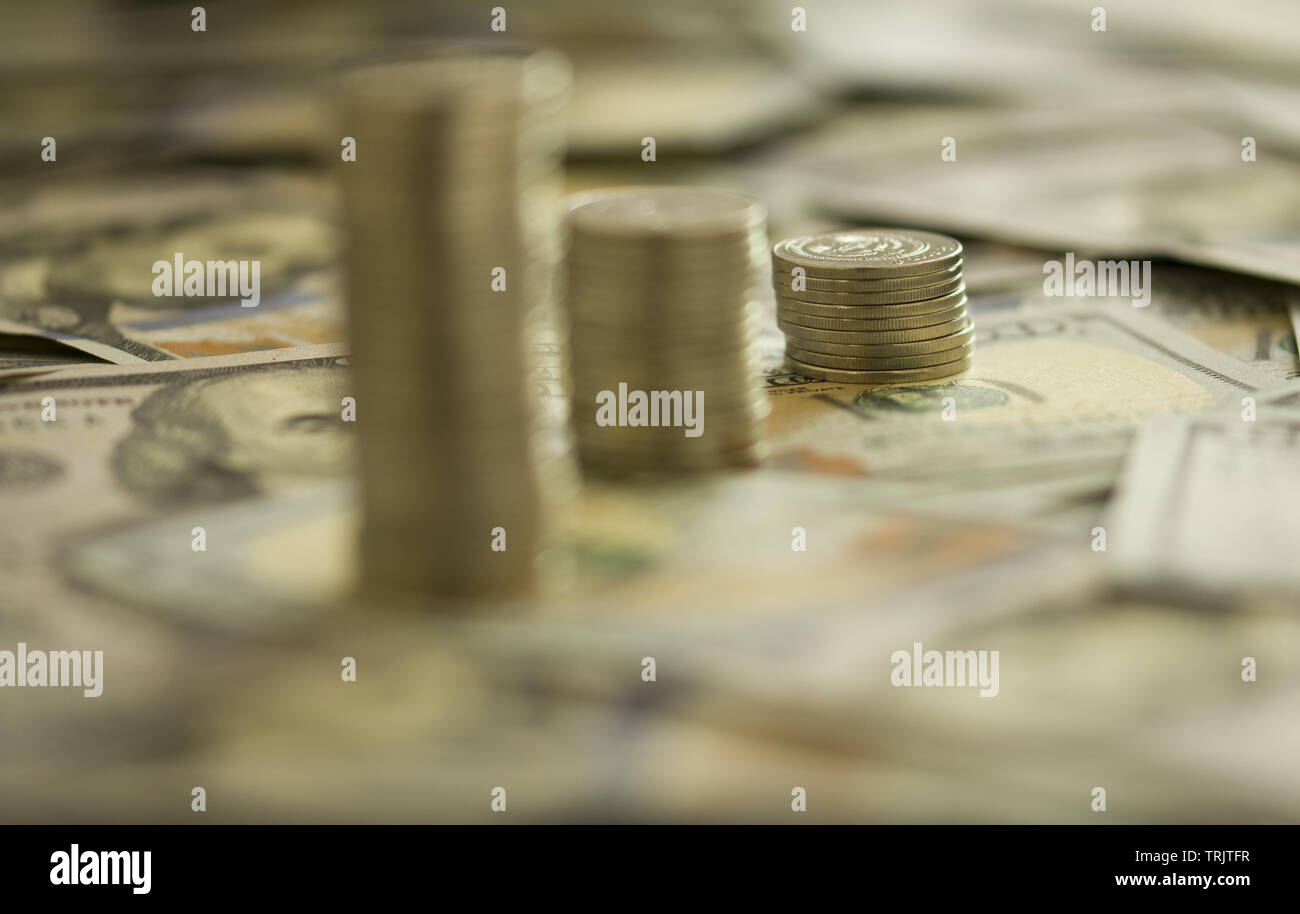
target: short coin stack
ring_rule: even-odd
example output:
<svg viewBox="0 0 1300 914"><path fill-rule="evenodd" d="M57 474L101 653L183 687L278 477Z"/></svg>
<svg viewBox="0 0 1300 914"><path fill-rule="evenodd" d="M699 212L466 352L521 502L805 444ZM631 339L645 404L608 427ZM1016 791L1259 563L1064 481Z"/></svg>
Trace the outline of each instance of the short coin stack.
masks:
<svg viewBox="0 0 1300 914"><path fill-rule="evenodd" d="M513 56L466 55L378 64L352 74L342 86L342 130L357 140L357 161L337 166L342 174L348 245L347 281L364 512L360 564L367 589L427 595L504 596L531 590L552 554L555 500L572 496L577 478L571 439L547 427L529 373L530 329L546 303L558 246L559 117L571 83L567 63L549 54Z"/></svg>
<svg viewBox="0 0 1300 914"><path fill-rule="evenodd" d="M766 211L753 199L726 191L689 187L628 187L582 193L569 199L566 306L571 325L574 426L583 467L616 471L690 471L753 463L763 456L762 422L769 408L759 383L757 296L766 241Z"/></svg>
<svg viewBox="0 0 1300 914"><path fill-rule="evenodd" d="M968 369L974 347L974 328L967 314L961 243L949 237L921 231L868 228L786 239L773 247L773 283L777 301L778 324L786 337L786 359L790 369L807 377L858 384L891 384L940 379Z"/></svg>

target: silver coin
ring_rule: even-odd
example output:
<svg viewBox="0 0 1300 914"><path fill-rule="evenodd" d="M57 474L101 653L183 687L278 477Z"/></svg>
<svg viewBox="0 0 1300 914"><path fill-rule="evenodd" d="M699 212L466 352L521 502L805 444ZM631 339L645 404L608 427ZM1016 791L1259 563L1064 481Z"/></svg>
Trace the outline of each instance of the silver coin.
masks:
<svg viewBox="0 0 1300 914"><path fill-rule="evenodd" d="M958 277L938 284L920 287L908 290L866 293L811 291L789 292L775 286L777 297L816 304L828 304L851 305L862 307L874 305L901 304L930 300L955 293L963 293L965 289L962 278Z"/></svg>
<svg viewBox="0 0 1300 914"><path fill-rule="evenodd" d="M824 318L795 311L779 304L777 308L777 317L796 325L828 330L880 331L916 329L959 319L966 316L966 305L962 303L939 311L899 317L861 320L851 320L839 318Z"/></svg>
<svg viewBox="0 0 1300 914"><path fill-rule="evenodd" d="M959 347L974 338L974 326L969 325L945 336L933 339L909 342L894 342L882 344L871 344L854 340L860 334L810 331L821 335L816 337L793 334L786 334L787 344L793 343L798 348L809 351L829 350L828 354L847 355L846 349L851 348L853 357L899 357L923 354L947 350Z"/></svg>
<svg viewBox="0 0 1300 914"><path fill-rule="evenodd" d="M771 451L767 442L757 441L731 450L710 450L698 452L681 451L666 455L656 454L644 455L636 450L617 452L584 451L581 456L584 470L600 475L626 476L629 472L648 476L675 475L685 472L707 472L733 467L753 467L761 463Z"/></svg>
<svg viewBox="0 0 1300 914"><path fill-rule="evenodd" d="M773 258L780 270L787 272L796 266L815 271L823 278L882 278L914 275L943 270L962 258L962 245L954 238L924 231L883 228L862 228L786 239L773 246Z"/></svg>
<svg viewBox="0 0 1300 914"><path fill-rule="evenodd" d="M969 357L925 368L870 371L859 371L830 368L814 365L786 356L786 364L795 372L804 376L823 380L864 385L888 385L907 384L950 377L965 371L970 367L971 361Z"/></svg>
<svg viewBox="0 0 1300 914"><path fill-rule="evenodd" d="M925 341L941 338L963 329L969 325L969 317L963 317L923 327L901 330L831 330L797 324L778 318L778 325L787 335L843 343L861 343L865 345L876 345Z"/></svg>
<svg viewBox="0 0 1300 914"><path fill-rule="evenodd" d="M711 239L747 239L765 223L765 210L756 200L740 194L708 188L670 186L634 186L584 192L568 197L567 223L573 231L592 234L612 239L633 238L670 238L676 241L691 239L706 242Z"/></svg>
<svg viewBox="0 0 1300 914"><path fill-rule="evenodd" d="M885 370L929 367L969 357L973 352L973 342L969 341L961 346L932 353L907 356L885 357L863 357L832 354L801 349L788 344L785 351L787 355L808 364L831 368L858 370Z"/></svg>
<svg viewBox="0 0 1300 914"><path fill-rule="evenodd" d="M544 550L556 498L572 496L578 481L573 443L547 424L566 412L537 400L528 343L549 295L546 263L559 252L558 209L555 204L560 127L557 116L569 79L551 80L529 57L378 64L346 78L339 97L350 132L369 138L364 167L342 170L344 221L349 233L346 280L356 388L367 412L358 427L363 511L362 571L368 588L404 587L422 593L479 593L526 582ZM494 555L483 539L463 536L466 529L490 530L496 523L510 528L511 550ZM491 269L506 268L508 291L492 292Z"/></svg>
<svg viewBox="0 0 1300 914"><path fill-rule="evenodd" d="M879 292L908 290L942 283L949 280L961 278L963 262L959 261L952 266L940 271L897 278L871 279L852 279L826 278L810 272L797 276L791 272L774 269L771 274L773 287L776 291L797 295L796 286L801 284L808 290L835 292Z"/></svg>
<svg viewBox="0 0 1300 914"><path fill-rule="evenodd" d="M778 304L786 310L818 317L850 320L869 319L884 319L911 316L942 311L968 301L964 288L941 297L920 302L896 304L870 305L841 305L806 302L782 296L777 297Z"/></svg>

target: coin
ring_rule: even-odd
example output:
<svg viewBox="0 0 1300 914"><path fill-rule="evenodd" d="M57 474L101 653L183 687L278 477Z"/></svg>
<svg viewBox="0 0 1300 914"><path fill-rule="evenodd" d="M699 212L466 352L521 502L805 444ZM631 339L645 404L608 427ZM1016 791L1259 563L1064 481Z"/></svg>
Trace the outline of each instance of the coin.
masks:
<svg viewBox="0 0 1300 914"><path fill-rule="evenodd" d="M705 472L732 467L749 467L758 465L770 453L770 446L763 440L728 450L709 450L698 452L677 452L666 461L646 454L642 449L632 449L608 454L584 453L582 459L583 469L600 475L625 476L630 472L652 476L690 472Z"/></svg>
<svg viewBox="0 0 1300 914"><path fill-rule="evenodd" d="M756 201L730 192L691 187L631 187L581 193L568 200L564 292L571 330L574 429L582 466L667 472L726 467L761 442L762 422L769 407L758 386L758 287L761 277L765 216ZM607 404L614 391L624 416L632 398L679 395L683 408L675 419L685 422L685 400L700 395L707 407L700 437L685 435L683 428L666 422L655 426L598 425L598 404Z"/></svg>
<svg viewBox="0 0 1300 914"><path fill-rule="evenodd" d="M777 304L777 324L786 336L786 361L813 377L861 383L893 383L921 377L937 377L934 372L956 373L973 352L973 328L966 310L962 248L957 240L928 232L899 229L859 229L784 240L773 246L772 280Z"/></svg>
<svg viewBox="0 0 1300 914"><path fill-rule="evenodd" d="M872 305L840 305L805 302L777 295L779 305L788 311L826 318L851 319L882 319L931 313L966 303L966 293L963 289L941 297L920 302L896 304Z"/></svg>
<svg viewBox="0 0 1300 914"><path fill-rule="evenodd" d="M962 277L962 260L948 268L937 272L897 278L871 279L848 279L826 278L811 274L797 276L790 272L773 269L772 282L775 290L797 295L796 286L801 284L808 290L835 292L875 292L907 290L941 283L948 280Z"/></svg>
<svg viewBox="0 0 1300 914"><path fill-rule="evenodd" d="M880 357L852 357L805 350L788 343L785 350L786 354L805 363L834 369L869 370L906 369L928 367L968 357L973 353L973 344L969 341L961 346L933 353L904 356Z"/></svg>
<svg viewBox="0 0 1300 914"><path fill-rule="evenodd" d="M940 351L960 346L974 337L974 325L969 325L948 335L927 340L873 344L855 338L870 338L872 334L810 330L803 334L787 333L787 342L793 341L799 348L811 351L820 351L825 347L834 347L829 354L852 355L859 357L884 357L907 356Z"/></svg>
<svg viewBox="0 0 1300 914"><path fill-rule="evenodd" d="M589 233L602 239L663 239L678 243L713 241L746 245L765 221L764 209L752 198L728 191L696 187L632 186L576 194L568 199L568 225L572 233Z"/></svg>
<svg viewBox="0 0 1300 914"><path fill-rule="evenodd" d="M912 383L949 377L961 373L970 367L971 361L969 357L925 368L872 371L858 371L826 368L814 365L786 356L787 365L797 373L812 378L861 385L891 385Z"/></svg>
<svg viewBox="0 0 1300 914"><path fill-rule="evenodd" d="M819 285L809 285L809 289L821 289L830 293L876 293L900 289L914 289L918 286L928 286L962 276L962 260L933 273L919 273L914 276L880 277L867 280L847 280L834 276L821 276L817 273L804 272L800 277L777 264L772 265L772 286L784 286L787 290L795 280Z"/></svg>
<svg viewBox="0 0 1300 914"><path fill-rule="evenodd" d="M784 304L778 304L777 309L778 318L799 326L831 330L875 331L915 329L960 319L966 316L966 307L964 303L939 311L899 317L859 320L850 320L838 318L826 318L805 314L789 309Z"/></svg>
<svg viewBox="0 0 1300 914"><path fill-rule="evenodd" d="M615 268L630 270L660 270L668 262L672 263L672 274L698 275L703 274L743 272L747 273L761 262L761 248L735 245L706 249L696 247L677 249L651 242L632 250L581 241L571 237L566 247L570 261L591 269L608 271Z"/></svg>
<svg viewBox="0 0 1300 914"><path fill-rule="evenodd" d="M774 287L778 297L818 304L832 304L865 306L869 305L907 303L927 300L950 294L964 292L963 277L959 276L937 284L910 289L880 292L840 292L810 291L788 292L782 287Z"/></svg>
<svg viewBox="0 0 1300 914"><path fill-rule="evenodd" d="M744 307L757 298L757 288L750 285L743 274L738 277L717 275L700 282L665 281L661 282L647 278L643 284L630 282L631 277L626 274L621 277L593 277L589 274L570 276L564 285L577 305L607 311L611 305L622 311L628 307L627 303L661 302L670 305L677 303L682 309L697 313L704 311L728 311Z"/></svg>
<svg viewBox="0 0 1300 914"><path fill-rule="evenodd" d="M778 242L772 249L773 259L780 271L787 272L797 266L816 273L820 278L864 279L909 276L939 271L948 268L961 259L962 245L953 238L924 231L882 228L863 228L788 239Z"/></svg>
<svg viewBox="0 0 1300 914"><path fill-rule="evenodd" d="M902 330L831 330L800 325L778 318L778 326L789 335L842 343L861 343L865 345L875 345L933 340L961 330L969 325L969 317L963 317L924 327Z"/></svg>
<svg viewBox="0 0 1300 914"><path fill-rule="evenodd" d="M962 289L945 296L920 302L878 305L841 305L805 302L777 295L778 304L788 311L826 318L845 319L881 319L919 315L940 311L967 303L966 291Z"/></svg>
<svg viewBox="0 0 1300 914"><path fill-rule="evenodd" d="M565 63L554 55L479 55L426 58L367 66L344 77L337 96L350 131L371 138L366 167L341 171L344 224L348 233L346 284L356 397L371 406L359 436L362 515L361 573L367 590L505 597L531 588L555 547L556 509L575 494L578 477L572 435L553 423L558 412L535 397L530 340L546 323L550 271L559 248L556 200L563 102L571 79ZM495 552L466 530L491 530L495 525L509 529L510 550ZM508 291L493 290L493 270L500 266L509 280ZM430 295L429 269L437 271L437 293Z"/></svg>

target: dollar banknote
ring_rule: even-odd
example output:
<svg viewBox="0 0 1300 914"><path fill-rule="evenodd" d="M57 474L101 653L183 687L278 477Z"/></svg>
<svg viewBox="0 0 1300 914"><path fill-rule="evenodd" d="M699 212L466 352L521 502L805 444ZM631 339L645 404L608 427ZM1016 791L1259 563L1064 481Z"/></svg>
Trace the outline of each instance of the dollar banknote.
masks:
<svg viewBox="0 0 1300 914"><path fill-rule="evenodd" d="M1284 85L1291 83L1294 62L1288 51L1298 38L1284 0L1265 1L1236 16L1223 7L1199 6L1192 12L1175 0L1145 3L1123 16L1123 27L1099 19L1097 7L1080 12L1067 1L999 0L975 9L954 0L933 0L885 8L867 7L847 0L831 0L804 17L806 29L791 41L791 13L776 2L758 5L764 14L739 20L738 25L809 80L847 95L856 93L874 98L883 93L912 100L960 93L984 99L1053 105L1061 97L1071 95L1075 107L1097 100L1103 104L1120 103L1135 95L1167 101L1172 95L1214 95L1214 76L1272 77ZM1270 118L1285 117L1286 106L1277 103L1266 110ZM871 35L872 54L862 54L862 35ZM1158 65L1151 49L1159 48Z"/></svg>
<svg viewBox="0 0 1300 914"><path fill-rule="evenodd" d="M220 738L192 764L239 804L241 816L337 821L378 816L396 821L486 821L490 814L481 799L496 785L506 786L516 814L529 820L788 822L792 786L806 790L811 820L1059 822L1085 823L1094 817L1089 794L1099 784L1109 791L1116 821L1280 822L1294 817L1299 799L1277 754L1287 743L1275 723L1294 720L1294 709L1277 706L1295 693L1297 679L1287 671L1255 695L1242 683L1224 643L1241 644L1271 668L1283 663L1300 638L1296 623L1276 616L1193 616L1168 606L1134 603L1105 608L1081 600L1048 615L1007 617L927 636L926 646L1000 650L1002 660L998 698L981 700L971 689L899 689L890 684L890 655L911 640L878 637L832 645L795 623L782 626L786 652L735 643L731 652L682 656L630 640L622 676L575 675L590 662L567 661L570 676L524 661L484 663L480 654L432 648L419 655L391 649L391 633L378 633L353 651L390 658L372 675L389 711L377 721L357 695L333 695L312 685L313 657L303 654L271 681L260 680L213 717ZM1200 748L1188 737L1231 716L1239 752ZM660 661L659 682L647 683L634 673L646 652ZM852 639L857 611L839 613L844 626L823 631ZM813 673L818 664L854 674L832 684ZM294 777L313 758L314 781ZM407 644L425 644L425 636L407 630ZM359 778L357 770L383 771L385 778Z"/></svg>
<svg viewBox="0 0 1300 914"><path fill-rule="evenodd" d="M114 569L119 588L108 596L79 587L64 565L64 550L84 536L131 527L162 515L182 520L190 557L202 557L204 518L188 515L193 508L309 484L345 473L347 425L328 421L339 414L335 380L347 373L328 352L280 365L271 354L255 354L251 371L222 359L157 363L122 377L123 366L80 366L16 380L0 399L0 502L9 521L0 528L0 572L5 584L0 626L11 642L43 649L103 650L106 660L103 695L69 704L56 689L33 689L13 706L13 726L26 736L5 741L0 754L6 761L63 756L76 745L75 757L102 757L106 764L131 753L146 754L185 743L190 699L201 701L203 687L185 676L186 661L204 653L204 640L172 616L148 614L121 597L123 587L146 586L154 572L143 567Z"/></svg>
<svg viewBox="0 0 1300 914"><path fill-rule="evenodd" d="M1254 153L1245 161L1241 131L1225 125L1219 112L1165 106L1143 109L1132 104L1077 111L1027 109L897 109L870 117L862 113L816 140L796 140L788 150L773 153L775 164L834 215L854 220L928 226L957 234L1101 256L1163 256L1284 281L1300 281L1295 163L1287 156ZM952 138L956 152L946 161L940 154L939 137ZM894 118L896 129L882 130L881 117Z"/></svg>
<svg viewBox="0 0 1300 914"><path fill-rule="evenodd" d="M1300 376L1300 359L1297 355L1294 321L1300 310L1300 286L1217 270L1163 261L1152 262L1146 289L1150 299L1142 311L1178 328L1209 347L1248 364L1251 369L1280 382ZM976 313L1010 309L1035 309L1078 306L1078 298L1044 294L1045 271L1053 261L1060 262L1060 255L1038 254L1035 268L1021 271L1016 280L999 290L988 289L972 294L968 308ZM1094 301L1107 306L1131 307L1131 300L1101 295Z"/></svg>
<svg viewBox="0 0 1300 914"><path fill-rule="evenodd" d="M1299 530L1300 479L1297 449L1300 445L1300 388L1293 384L1241 398L1225 408L1189 416L1162 416L1151 419L1138 434L1115 499L1108 511L1108 531L1113 534L1109 551L1120 575L1128 582L1223 596L1269 590L1293 595L1298 582L1292 557Z"/></svg>
<svg viewBox="0 0 1300 914"><path fill-rule="evenodd" d="M997 571L976 571L855 611L812 613L781 630L786 646L760 623L743 638L700 645L688 664L734 721L764 709L768 722L801 743L824 743L849 755L882 755L901 767L968 778L985 786L978 793L990 801L974 818L1084 822L1094 815L1087 798L1096 785L1133 800L1120 815L1128 821L1155 819L1274 822L1294 817L1300 797L1270 753L1286 750L1288 739L1277 732L1277 723L1292 720L1295 712L1282 709L1300 687L1289 662L1300 631L1281 603L1238 602L1238 613L1189 612L1187 604L1159 599L1123 601L1081 585L1077 575L1100 558L1082 537L1054 557L1041 552L1019 570L1039 573L1037 584ZM910 654L919 643L925 650L999 653L998 693L982 697L976 688L908 688L891 678L897 650ZM1236 714L1250 717L1236 729L1251 750L1229 759L1226 753L1198 750L1193 736ZM1242 676L1242 657L1285 671L1259 695ZM1188 794L1198 797L1194 812L1185 807Z"/></svg>
<svg viewBox="0 0 1300 914"><path fill-rule="evenodd" d="M677 578L662 604L640 590L606 590L601 613L532 609L538 616L451 622L426 615L335 616L307 645L265 653L241 664L242 679L224 678L198 723L199 736L173 759L133 763L159 787L134 799L167 821L182 815L165 800L189 779L217 785L232 799L218 819L346 821L377 816L392 821L486 821L484 808L464 798L505 784L523 819L781 821L792 784L837 797L833 809L815 809L817 821L1087 821L1088 793L1097 782L1125 800L1114 816L1122 822L1190 816L1209 821L1284 821L1298 801L1264 752L1228 755L1187 751L1187 736L1233 709L1251 711L1224 646L1241 644L1269 666L1284 663L1300 633L1281 613L1191 616L1176 606L1102 601L1092 584L1086 541L1047 550L1025 539L1008 552L987 526L961 535L984 546L979 562L950 579L878 597L864 579L834 599L745 614L740 606L750 597ZM937 649L999 650L1003 659L996 702L962 689L901 690L890 683L890 656L918 639ZM371 698L332 693L315 683L324 659L350 655L366 665L367 688L383 695L387 713L376 719ZM1245 747L1276 748L1275 713L1262 711L1234 725ZM893 559L897 525L857 553ZM1269 709L1295 690L1294 677L1283 676L1266 689ZM121 802L99 793L105 780L90 778L99 807L117 813ZM47 769L36 780L51 794L68 781ZM678 612L650 626L638 606ZM646 656L659 662L658 683L640 676ZM774 551L752 559L751 573L775 558ZM668 687L672 698L646 703L653 690ZM311 784L294 775L313 758ZM938 527L912 533L932 546ZM227 597L245 599L247 576ZM659 762L627 765L628 752ZM358 777L360 770L385 772L382 779ZM1185 807L1189 790L1199 798L1194 812ZM282 531L302 520L281 515ZM215 576L194 589L218 588ZM732 531L750 522L733 516Z"/></svg>
<svg viewBox="0 0 1300 914"><path fill-rule="evenodd" d="M101 362L89 354L34 334L23 333L5 334L0 333L0 378L17 376Z"/></svg>
<svg viewBox="0 0 1300 914"><path fill-rule="evenodd" d="M1289 310L1293 339L1297 341L1297 347L1300 351L1300 300L1293 299L1290 303Z"/></svg>
<svg viewBox="0 0 1300 914"><path fill-rule="evenodd" d="M1269 377L1252 366L1215 351L1157 317L1139 314L1135 308L1074 307L997 312L976 318L975 362L962 378L940 383L869 389L812 380L792 373L781 364L779 341L768 339L765 381L774 408L769 423L774 465L802 472L822 472L877 480L872 489L883 497L906 499L912 508L959 512L965 500L979 517L994 506L1006 516L1052 515L1072 501L1099 507L1119 471L1134 429L1151 414L1205 409L1232 393L1248 394L1270 385Z"/></svg>
<svg viewBox="0 0 1300 914"><path fill-rule="evenodd" d="M18 181L0 189L6 212L0 219L0 332L39 336L107 361L126 364L342 341L344 331L334 272L335 235L328 218L329 194L319 179L280 171L195 170L118 176L112 183L76 177L59 182ZM231 266L245 285L236 290L223 271L220 284L161 282L160 262L170 271L175 263Z"/></svg>

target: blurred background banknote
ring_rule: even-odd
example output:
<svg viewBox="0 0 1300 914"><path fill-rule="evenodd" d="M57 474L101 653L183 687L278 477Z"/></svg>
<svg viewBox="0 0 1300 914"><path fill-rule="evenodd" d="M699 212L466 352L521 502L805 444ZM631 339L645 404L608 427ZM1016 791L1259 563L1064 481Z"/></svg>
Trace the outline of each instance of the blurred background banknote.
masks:
<svg viewBox="0 0 1300 914"><path fill-rule="evenodd" d="M250 173L211 169L169 174L145 173L108 183L98 179L67 180L47 174L11 189L0 228L0 332L36 335L108 362L130 363L339 341L343 336L342 314L333 292L335 237L319 197L320 183L263 171ZM153 290L159 274L150 268L157 260L172 261L172 252L183 253L185 261L258 261L258 300L248 308L236 293L216 298L203 296L161 297Z"/></svg>
<svg viewBox="0 0 1300 914"><path fill-rule="evenodd" d="M1229 599L1263 589L1295 596L1300 579L1292 558L1300 533L1297 527L1300 504L1300 408L1300 386L1293 383L1226 405L1224 409L1187 416L1157 416L1143 426L1127 462L1117 498L1108 513L1116 535L1126 539L1125 548L1116 554L1126 575L1137 583L1185 589L1190 600L1200 593Z"/></svg>

